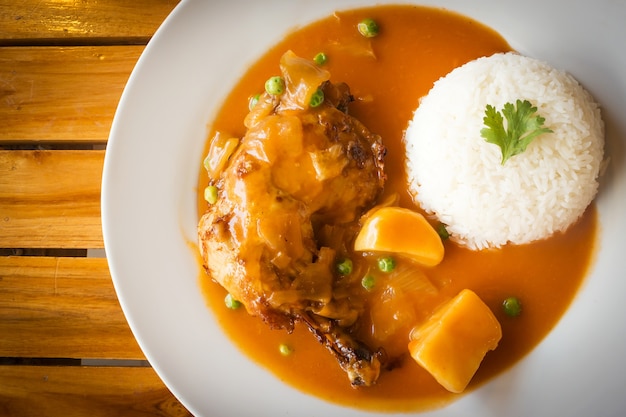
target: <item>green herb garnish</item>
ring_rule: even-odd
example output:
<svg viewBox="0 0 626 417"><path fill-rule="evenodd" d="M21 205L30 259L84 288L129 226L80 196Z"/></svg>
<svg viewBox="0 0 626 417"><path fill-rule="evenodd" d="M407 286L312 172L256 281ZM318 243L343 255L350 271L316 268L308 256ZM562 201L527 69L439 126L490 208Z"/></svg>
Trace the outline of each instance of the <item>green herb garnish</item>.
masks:
<svg viewBox="0 0 626 417"><path fill-rule="evenodd" d="M502 154L502 166L511 157L525 151L530 142L543 133L549 133L553 130L541 126L546 121L543 117L536 115L537 109L527 100L522 101L518 99L515 105L511 103L506 103L501 112L496 110L495 107L488 104L485 111L485 116L483 119L486 128L481 129L481 135L487 142L495 144L500 147ZM507 122L505 128L504 121L505 117Z"/></svg>

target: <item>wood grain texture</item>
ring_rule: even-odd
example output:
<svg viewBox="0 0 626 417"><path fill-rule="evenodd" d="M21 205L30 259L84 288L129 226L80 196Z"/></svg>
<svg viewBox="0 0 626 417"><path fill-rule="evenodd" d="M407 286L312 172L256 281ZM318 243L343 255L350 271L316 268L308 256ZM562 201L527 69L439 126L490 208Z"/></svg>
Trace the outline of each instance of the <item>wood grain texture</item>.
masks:
<svg viewBox="0 0 626 417"><path fill-rule="evenodd" d="M100 42L113 43L145 43L175 6L179 0L92 0L70 1L38 0L0 0L0 25L2 32L0 43L5 45L79 43L89 42L92 44Z"/></svg>
<svg viewBox="0 0 626 417"><path fill-rule="evenodd" d="M79 1L37 0L0 0L0 251L0 412L0 416L18 417L43 416L190 416L189 412L172 396L151 367L133 365L135 359L145 366L145 359L127 324L114 291L106 259L80 257L87 249L103 247L100 214L100 189L104 151L94 151L92 145L106 144L114 114L125 84L147 41L180 0L83 0ZM75 365L101 363L100 359L114 359L115 366L105 367Z"/></svg>
<svg viewBox="0 0 626 417"><path fill-rule="evenodd" d="M105 258L9 257L0 257L0 336L0 357L20 357L145 359L129 328L116 296Z"/></svg>
<svg viewBox="0 0 626 417"><path fill-rule="evenodd" d="M107 417L116 416L139 417L182 417L191 415L164 386L152 368L83 367L16 366L0 366L0 415L8 417L30 417L53 416L76 417Z"/></svg>
<svg viewBox="0 0 626 417"><path fill-rule="evenodd" d="M130 74L144 47L140 46L85 46L81 47L0 47L0 141L77 142L105 142L108 137L113 117L123 90Z"/></svg>
<svg viewBox="0 0 626 417"><path fill-rule="evenodd" d="M11 151L0 151L0 248L103 248L100 212L100 192L104 151Z"/></svg>

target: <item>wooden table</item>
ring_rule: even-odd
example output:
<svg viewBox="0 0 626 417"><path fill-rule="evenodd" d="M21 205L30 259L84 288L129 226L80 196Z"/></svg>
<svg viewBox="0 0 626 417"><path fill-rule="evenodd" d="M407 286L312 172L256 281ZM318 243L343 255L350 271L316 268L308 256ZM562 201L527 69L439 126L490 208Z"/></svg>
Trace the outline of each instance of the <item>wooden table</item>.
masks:
<svg viewBox="0 0 626 417"><path fill-rule="evenodd" d="M0 416L181 416L190 415L166 388L145 359L128 326L115 294L103 248L100 213L100 190L103 160L109 131L116 106L133 66L154 32L176 4L177 0L90 0L72 1L50 0L0 0Z"/></svg>

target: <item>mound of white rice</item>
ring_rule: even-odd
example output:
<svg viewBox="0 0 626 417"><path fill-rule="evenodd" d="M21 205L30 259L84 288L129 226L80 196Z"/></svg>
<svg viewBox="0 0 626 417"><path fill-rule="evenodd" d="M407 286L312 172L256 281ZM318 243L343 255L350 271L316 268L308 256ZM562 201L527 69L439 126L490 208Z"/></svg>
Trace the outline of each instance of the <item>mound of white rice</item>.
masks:
<svg viewBox="0 0 626 417"><path fill-rule="evenodd" d="M423 97L405 134L409 182L414 198L424 210L434 215L446 225L452 239L472 249L496 247L509 243L521 244L548 237L558 231L563 231L576 222L596 195L600 168L603 160L604 128L599 108L590 95L571 76L535 59L512 53L506 53L478 59L461 66L436 82L427 96ZM553 130L535 138L523 153L513 156L502 166L500 146L486 142L480 133L487 103L499 110L508 102L515 103L518 99L530 101L538 110L537 114L545 118L544 126Z"/></svg>

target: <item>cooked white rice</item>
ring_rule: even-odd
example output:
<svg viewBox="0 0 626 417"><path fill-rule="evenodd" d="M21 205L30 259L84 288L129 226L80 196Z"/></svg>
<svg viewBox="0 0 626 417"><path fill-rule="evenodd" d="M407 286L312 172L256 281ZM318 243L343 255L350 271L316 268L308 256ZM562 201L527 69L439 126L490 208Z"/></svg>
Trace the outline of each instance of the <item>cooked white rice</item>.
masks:
<svg viewBox="0 0 626 417"><path fill-rule="evenodd" d="M506 53L478 59L459 67L435 83L428 95L423 97L406 132L405 139L409 182L414 198L424 210L434 215L446 225L452 239L472 249L495 248L508 243L521 244L548 237L558 231L563 231L576 222L596 195L600 168L603 160L604 127L598 106L574 78L538 60L512 53ZM544 125L554 132L540 135L522 153L512 157L502 166L500 146L486 142L480 134L486 105L490 104L500 111L506 102L514 103L518 99L531 101L545 121Z"/></svg>

